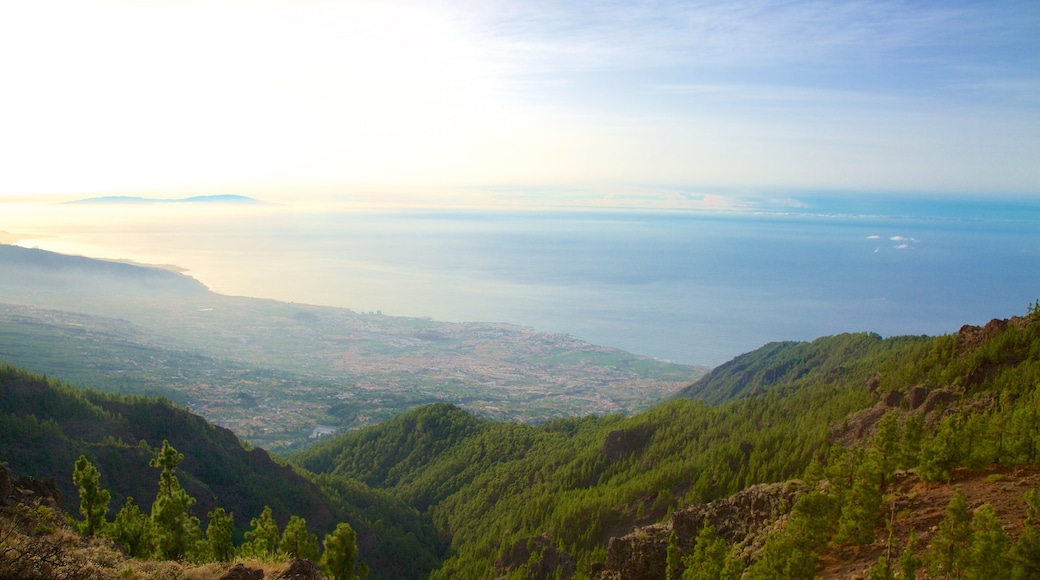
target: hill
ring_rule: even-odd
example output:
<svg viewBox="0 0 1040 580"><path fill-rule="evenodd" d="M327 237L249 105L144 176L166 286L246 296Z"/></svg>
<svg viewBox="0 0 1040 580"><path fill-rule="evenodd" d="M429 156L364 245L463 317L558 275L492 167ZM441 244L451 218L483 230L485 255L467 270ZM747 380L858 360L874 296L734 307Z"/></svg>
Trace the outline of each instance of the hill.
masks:
<svg viewBox="0 0 1040 580"><path fill-rule="evenodd" d="M54 298L41 296L36 299L41 302L55 299L63 294L73 300L87 296L152 296L158 299L171 295L198 296L208 292L206 287L192 278L163 268L59 254L42 250L0 244L0 263L7 274L0 283L0 291L17 295L19 291L28 288L44 294L54 294Z"/></svg>
<svg viewBox="0 0 1040 580"><path fill-rule="evenodd" d="M672 542L678 560L695 558L701 519L689 523L669 542L680 513L727 498L751 497L741 509L768 516L737 536L725 536L721 554L729 554L754 577L777 577L770 570L786 569L788 577L808 577L860 561L860 572L876 562L881 546L898 541L893 553L902 551L907 538L885 533L886 520L902 531L919 524L917 554L927 557L938 537L932 525L957 484L969 481L962 468L986 469L980 479L1002 483L1001 506L1019 502L1031 479L1018 479L1016 464L1031 472L1040 458L1040 415L1036 387L1040 371L1040 313L963 329L955 336L882 338L872 334L841 335L804 343L774 343L725 365L686 392L705 399L740 397L716 406L680 397L633 417L609 416L561 419L538 426L480 422L449 406L422 407L388 423L323 442L291 458L310 470L360 478L419 509L452 544L446 560L431 577L531 577L662 578ZM1005 510L1001 524L1011 531L1007 546L1023 537L1022 510ZM770 503L752 491L765 484L778 485L789 494ZM915 502L918 484L941 490L930 503ZM978 507L993 491L970 499Z"/></svg>
<svg viewBox="0 0 1040 580"><path fill-rule="evenodd" d="M359 547L370 567L382 578L413 578L435 563L438 542L429 525L421 522L418 512L384 493L371 490L362 484L339 477L309 477L274 459L263 449L246 447L231 431L211 425L202 418L178 408L163 399L120 395L77 389L7 365L0 365L0 458L16 473L40 479L53 477L64 500L64 510L75 514L79 498L71 476L76 457L83 454L101 471L101 486L111 492L114 511L130 496L145 507L155 495L159 473L147 464L165 439L186 457L179 467L183 487L197 500L195 515L204 515L219 506L235 515L239 538L251 520L269 506L281 529L293 514L304 518L312 531L324 536L341 521L349 522L358 533Z"/></svg>

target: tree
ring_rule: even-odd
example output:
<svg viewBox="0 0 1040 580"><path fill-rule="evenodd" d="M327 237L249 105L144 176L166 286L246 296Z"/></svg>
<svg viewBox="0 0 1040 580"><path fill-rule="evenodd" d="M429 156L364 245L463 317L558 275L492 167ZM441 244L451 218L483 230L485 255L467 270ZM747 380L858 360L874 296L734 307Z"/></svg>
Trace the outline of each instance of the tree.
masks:
<svg viewBox="0 0 1040 580"><path fill-rule="evenodd" d="M939 526L926 558L930 571L933 575L951 578L958 578L962 577L971 560L971 549L972 533L966 500L958 487L946 508L946 516Z"/></svg>
<svg viewBox="0 0 1040 580"><path fill-rule="evenodd" d="M900 435L898 422L894 412L888 412L882 417L877 426L877 430L871 441L871 453L875 458L880 471L880 479L879 486L883 489L887 481L893 474L899 461L900 441Z"/></svg>
<svg viewBox="0 0 1040 580"><path fill-rule="evenodd" d="M354 570L357 558L356 532L346 523L340 523L332 533L326 536L323 543L324 547L324 553L322 557L323 564L328 575L334 580L355 580Z"/></svg>
<svg viewBox="0 0 1040 580"><path fill-rule="evenodd" d="M682 575L682 562L680 558L680 552L677 543L677 537L674 529L669 536L669 542L666 551L666 580L678 580Z"/></svg>
<svg viewBox="0 0 1040 580"><path fill-rule="evenodd" d="M995 509L987 503L977 509L972 517L971 524L972 535L971 544L972 557L967 570L967 578L989 578L994 570L1007 570L1006 561L1010 540L1001 525Z"/></svg>
<svg viewBox="0 0 1040 580"><path fill-rule="evenodd" d="M895 575L891 567L890 559L883 555L878 558L877 563L872 566L868 571L868 580L895 580Z"/></svg>
<svg viewBox="0 0 1040 580"><path fill-rule="evenodd" d="M149 557L154 553L153 538L154 534L150 533L151 521L133 501L133 497L128 496L124 505L117 514L107 534L114 540L122 544L128 556L139 558Z"/></svg>
<svg viewBox="0 0 1040 580"><path fill-rule="evenodd" d="M883 476L878 463L878 456L872 452L858 467L856 479L852 486L845 494L845 500L842 508L838 531L833 540L839 544L854 544L861 545L872 541L875 536L875 531L881 513L882 495L879 482Z"/></svg>
<svg viewBox="0 0 1040 580"><path fill-rule="evenodd" d="M260 516L251 519L250 523L252 530L245 532L246 543L242 545L241 550L243 554L258 557L273 555L279 543L279 532L277 524L273 517L271 507L265 506Z"/></svg>
<svg viewBox="0 0 1040 580"><path fill-rule="evenodd" d="M725 540L717 536L716 529L705 521L696 539L693 553L682 560L686 571L682 575L683 580L734 580L740 578L743 571L743 563L731 555Z"/></svg>
<svg viewBox="0 0 1040 580"><path fill-rule="evenodd" d="M185 556L194 545L201 534L199 519L191 516L189 510L197 502L180 485L175 473L176 466L185 458L179 453L164 439L163 446L149 463L150 467L162 468L158 494L152 506L151 517L158 556L163 559L175 560Z"/></svg>
<svg viewBox="0 0 1040 580"><path fill-rule="evenodd" d="M1011 577L1017 580L1022 580L1040 577L1040 535L1036 528L1040 521L1040 493L1035 489L1031 489L1024 495L1023 500L1026 504L1027 511L1022 534L1011 549L1009 554L1013 564Z"/></svg>
<svg viewBox="0 0 1040 580"><path fill-rule="evenodd" d="M900 466L906 468L914 467L919 464L920 458L922 441L924 436L924 428L923 419L916 415L910 415L905 421L899 444Z"/></svg>
<svg viewBox="0 0 1040 580"><path fill-rule="evenodd" d="M316 535L308 533L304 518L292 515L283 532L282 538L278 545L279 551L293 559L307 559L316 560L319 554L319 548Z"/></svg>
<svg viewBox="0 0 1040 580"><path fill-rule="evenodd" d="M227 514L223 507L217 507L214 511L207 513L209 520L206 531L207 544L210 558L215 561L222 562L227 562L231 560L234 554L234 548L232 536L234 527L234 521L233 514Z"/></svg>
<svg viewBox="0 0 1040 580"><path fill-rule="evenodd" d="M904 579L915 579L917 575L917 571L921 565L921 559L915 555L918 541L916 531L912 528L905 548L899 558L900 577Z"/></svg>
<svg viewBox="0 0 1040 580"><path fill-rule="evenodd" d="M75 463L75 468L73 474L73 483L78 486L80 501L79 511L84 517L81 528L82 533L87 536L92 536L101 530L105 523L105 516L108 512L111 495L109 491L100 488L100 473L85 456L81 455Z"/></svg>

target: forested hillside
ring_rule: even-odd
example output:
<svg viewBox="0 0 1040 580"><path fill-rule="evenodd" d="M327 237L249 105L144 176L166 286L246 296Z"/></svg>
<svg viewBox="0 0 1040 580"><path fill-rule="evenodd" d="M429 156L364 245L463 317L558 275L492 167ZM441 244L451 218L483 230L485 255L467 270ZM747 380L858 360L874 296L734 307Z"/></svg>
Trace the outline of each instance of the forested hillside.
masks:
<svg viewBox="0 0 1040 580"><path fill-rule="evenodd" d="M0 365L0 458L18 474L41 478L53 477L61 490L66 511L75 514L79 496L72 475L77 456L84 455L100 472L100 485L112 493L112 517L128 496L145 505L155 496L158 473L148 464L166 439L185 457L178 468L183 488L198 501L193 514L201 518L219 506L234 515L239 540L251 521L268 506L281 529L293 515L304 518L311 530L320 536L332 531L340 520L348 522L357 531L360 554L378 577L416 578L418 569L435 565L438 541L414 510L388 494L340 477L321 477L315 481L274 460L264 449L247 447L228 430L214 426L162 399L118 395L71 387L7 365Z"/></svg>
<svg viewBox="0 0 1040 580"><path fill-rule="evenodd" d="M385 424L322 443L292 458L307 469L363 479L419 509L452 544L446 560L433 577L543 577L547 575L612 577L603 567L609 539L660 520L679 508L723 498L755 484L799 479L831 481L829 492L814 491L827 521L843 524L808 536L817 543L792 547L789 536L773 538L763 552L743 553L742 567L762 560L755 573L768 578L778 554L801 553L801 574L811 577L820 557L832 550L872 541L882 532L881 499L896 469L914 469L923 482L946 483L956 467L1040 462L1040 324L1031 308L1029 316L992 322L984 328L967 327L951 336L882 338L873 334L840 335L805 343L774 343L723 366L685 392L690 396L723 403L716 406L680 398L633 417L611 416L564 419L533 426L477 421L451 406L423 407ZM686 537L675 558L693 555L697 538Z"/></svg>
<svg viewBox="0 0 1040 580"><path fill-rule="evenodd" d="M81 391L8 366L0 367L0 456L22 473L56 476L70 498L73 458L82 452L102 471L102 483L117 497L154 494L154 471L144 465L165 437L184 454L184 485L204 508L233 505L243 523L269 504L283 527L290 513L303 516L321 534L339 518L358 528L361 557L370 565L372 577L491 578L811 578L817 575L872 577L978 577L998 565L1012 577L1029 578L1040 572L1040 470L1040 312L1031 306L1029 314L944 336L883 338L875 334L845 334L803 343L774 343L716 369L682 396L641 414L575 417L537 425L487 421L446 403L420 407L384 423L328 440L290 458L294 470L164 400Z"/></svg>

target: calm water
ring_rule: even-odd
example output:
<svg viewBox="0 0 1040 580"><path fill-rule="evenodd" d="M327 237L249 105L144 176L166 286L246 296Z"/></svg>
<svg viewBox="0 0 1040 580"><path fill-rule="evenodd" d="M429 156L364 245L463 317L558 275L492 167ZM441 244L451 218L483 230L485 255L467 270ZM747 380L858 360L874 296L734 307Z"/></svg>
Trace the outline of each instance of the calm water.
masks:
<svg viewBox="0 0 1040 580"><path fill-rule="evenodd" d="M774 340L804 340L841 332L874 331L884 335L949 333L963 324L1020 314L1040 295L1040 222L1034 213L954 207L927 217L865 217L624 213L412 212L347 211L322 213L266 209L207 217L204 212L181 215L145 210L131 218L85 219L81 208L51 236L23 240L21 244L83 254L179 265L216 292L345 307L360 311L458 321L505 321L578 336L593 342L679 362L715 365Z"/></svg>

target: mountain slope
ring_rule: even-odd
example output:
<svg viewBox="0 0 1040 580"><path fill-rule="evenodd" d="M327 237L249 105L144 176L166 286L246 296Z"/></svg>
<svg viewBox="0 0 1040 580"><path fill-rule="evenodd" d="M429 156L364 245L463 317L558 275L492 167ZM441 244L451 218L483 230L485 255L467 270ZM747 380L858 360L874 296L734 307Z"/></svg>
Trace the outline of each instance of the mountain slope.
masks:
<svg viewBox="0 0 1040 580"><path fill-rule="evenodd" d="M955 336L882 338L872 334L841 335L804 343L774 343L719 368L695 394L738 399L715 407L681 397L633 417L610 416L562 419L538 427L468 422L450 407L430 407L414 411L398 423L332 440L292 459L315 469L358 476L420 509L451 542L449 557L433 577L528 577L610 575L602 566L614 538L661 520L669 511L726 497L760 483L783 482L822 467L833 480L827 506L849 501L835 477L860 482L873 436L884 416L904 443L885 465L913 468L928 482L945 482L959 466L1037 463L1040 453L1040 401L1040 313L991 323L984 328L966 327ZM423 424L466 426L437 430L445 439L424 439L419 432ZM882 526L880 519L868 523L859 537ZM749 564L762 556L755 551L743 554ZM823 557L817 544L806 558ZM847 517L839 511L828 520L836 523ZM761 548L780 545L771 537ZM390 461L379 449L393 449ZM646 578L664 577L661 569Z"/></svg>
<svg viewBox="0 0 1040 580"><path fill-rule="evenodd" d="M66 512L75 513L79 498L72 482L73 461L82 453L101 471L101 485L112 492L111 518L129 495L146 508L157 491L158 472L147 464L165 439L186 457L178 468L183 486L198 501L194 513L200 517L219 506L234 514L240 532L268 505L282 528L292 514L303 517L311 530L322 536L331 531L339 521L348 521L357 532L362 556L380 578L416 578L436 563L439 541L415 511L389 495L344 478L327 477L311 479L278 462L260 448L247 449L230 431L213 425L160 399L122 396L72 388L7 365L0 365L0 456L15 472L38 478L54 477L63 495Z"/></svg>
<svg viewBox="0 0 1040 580"><path fill-rule="evenodd" d="M188 296L200 296L209 290L193 278L163 268L59 254L43 250L0 244L0 261L6 275L0 279L0 291L18 295L27 288L50 293L140 295L172 294Z"/></svg>

